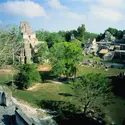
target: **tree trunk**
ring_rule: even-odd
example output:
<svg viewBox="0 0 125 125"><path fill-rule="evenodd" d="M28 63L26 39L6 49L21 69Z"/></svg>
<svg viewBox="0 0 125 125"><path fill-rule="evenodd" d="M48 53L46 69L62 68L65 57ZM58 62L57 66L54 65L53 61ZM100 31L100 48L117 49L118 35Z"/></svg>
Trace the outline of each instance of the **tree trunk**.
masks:
<svg viewBox="0 0 125 125"><path fill-rule="evenodd" d="M75 80L76 78L76 71L77 71L75 67Z"/></svg>
<svg viewBox="0 0 125 125"><path fill-rule="evenodd" d="M84 113L83 111L84 115L85 116L86 116L89 103L91 102L89 101L84 107Z"/></svg>
<svg viewBox="0 0 125 125"><path fill-rule="evenodd" d="M85 105L83 114L85 115L83 116L86 116L87 110L87 105Z"/></svg>

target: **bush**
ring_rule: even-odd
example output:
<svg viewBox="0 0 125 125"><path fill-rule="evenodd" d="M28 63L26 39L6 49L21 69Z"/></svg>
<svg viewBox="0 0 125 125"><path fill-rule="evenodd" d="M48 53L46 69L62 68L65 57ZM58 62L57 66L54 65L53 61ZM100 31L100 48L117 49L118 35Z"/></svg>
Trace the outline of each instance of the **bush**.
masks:
<svg viewBox="0 0 125 125"><path fill-rule="evenodd" d="M19 69L20 69L20 72L16 75L14 79L15 79L15 84L19 87L17 88L22 89L27 88L31 86L33 82L41 82L41 77L39 73L36 69L36 66L33 64L23 64L25 65L21 65Z"/></svg>

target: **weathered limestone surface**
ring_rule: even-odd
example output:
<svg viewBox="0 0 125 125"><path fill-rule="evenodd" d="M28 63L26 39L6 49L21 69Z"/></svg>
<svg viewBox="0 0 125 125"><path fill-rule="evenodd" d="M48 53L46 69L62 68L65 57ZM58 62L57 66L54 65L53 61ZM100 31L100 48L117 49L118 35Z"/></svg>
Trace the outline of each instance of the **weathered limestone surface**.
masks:
<svg viewBox="0 0 125 125"><path fill-rule="evenodd" d="M1 86L0 87L0 125L12 125L11 122L11 116L13 116L15 112L15 106L13 102L12 101L11 96L12 98L12 93L11 92L7 87Z"/></svg>
<svg viewBox="0 0 125 125"><path fill-rule="evenodd" d="M1 86L0 87L0 105L11 106L13 105L12 98L11 100L12 94L12 93L7 87Z"/></svg>
<svg viewBox="0 0 125 125"><path fill-rule="evenodd" d="M36 37L36 34L32 32L32 30L29 23L24 21L25 22L21 22L20 25L20 31L21 31L24 43L24 50L22 50L20 57L21 62L24 63L31 63L32 62L31 57L32 59L32 52L36 52L37 51L35 47L36 47L36 44L37 46L39 42L38 41Z"/></svg>
<svg viewBox="0 0 125 125"><path fill-rule="evenodd" d="M0 105L6 105L6 99L4 91L0 88Z"/></svg>
<svg viewBox="0 0 125 125"><path fill-rule="evenodd" d="M109 41L114 41L115 39L115 37L108 31L106 31L105 34L105 39L104 40L108 42Z"/></svg>
<svg viewBox="0 0 125 125"><path fill-rule="evenodd" d="M85 46L84 53L87 54L96 53L98 50L98 45L96 41L96 39L90 40L90 38L87 42L87 44Z"/></svg>
<svg viewBox="0 0 125 125"><path fill-rule="evenodd" d="M1 86L0 87L0 102L2 102L2 105L0 105L0 125L57 125L55 121L53 120L51 116L43 116L36 114L37 112L37 110L33 108L28 106L29 105L22 104L16 100L16 99L12 97L12 93L11 92L7 87ZM4 101L2 101L3 97L1 95L4 93L5 94L4 98L7 100L5 102L6 106L4 105L3 104ZM36 113L33 113L34 112Z"/></svg>

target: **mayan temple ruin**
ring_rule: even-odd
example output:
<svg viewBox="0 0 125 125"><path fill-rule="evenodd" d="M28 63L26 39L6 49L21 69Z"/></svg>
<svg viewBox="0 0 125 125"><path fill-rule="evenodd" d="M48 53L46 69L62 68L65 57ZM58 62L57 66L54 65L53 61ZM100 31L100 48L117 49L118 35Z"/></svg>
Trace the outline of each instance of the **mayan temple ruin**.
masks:
<svg viewBox="0 0 125 125"><path fill-rule="evenodd" d="M20 31L22 35L23 39L24 46L21 50L20 59L20 61L22 64L27 63L32 63L32 54L36 52L37 51L35 47L39 43L36 37L36 36L35 32L34 34L31 28L29 23L24 21L25 22L21 22L20 25Z"/></svg>

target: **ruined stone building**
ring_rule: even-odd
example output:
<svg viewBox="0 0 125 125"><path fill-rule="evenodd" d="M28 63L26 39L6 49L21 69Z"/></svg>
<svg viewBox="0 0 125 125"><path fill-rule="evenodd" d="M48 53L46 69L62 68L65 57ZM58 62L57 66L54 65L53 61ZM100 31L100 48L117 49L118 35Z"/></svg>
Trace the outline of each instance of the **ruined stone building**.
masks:
<svg viewBox="0 0 125 125"><path fill-rule="evenodd" d="M6 105L6 99L4 91L0 88L0 105Z"/></svg>
<svg viewBox="0 0 125 125"><path fill-rule="evenodd" d="M24 105L26 104L23 104L17 103L16 99L12 97L12 93L10 89L8 87L4 86L0 86L0 125L57 125L55 121L54 121L50 115L49 116L45 113L43 112L39 112L42 110L40 110L37 112L38 109L35 109L36 110L35 113L31 113L30 112L32 112L32 108L31 107L27 108L28 106L29 105L25 106ZM33 111L34 112L34 108ZM29 110L30 108L30 111Z"/></svg>
<svg viewBox="0 0 125 125"><path fill-rule="evenodd" d="M20 25L20 31L22 36L23 42L23 46L25 46L21 49L20 58L20 62L24 64L25 63L32 63L32 54L36 52L37 51L35 47L36 47L36 44L37 46L39 42L38 41L36 37L36 36L35 32L34 34L31 28L29 23L27 22L21 22Z"/></svg>

